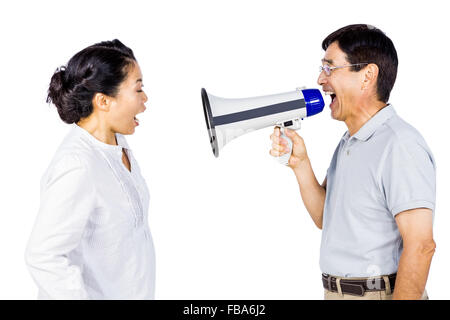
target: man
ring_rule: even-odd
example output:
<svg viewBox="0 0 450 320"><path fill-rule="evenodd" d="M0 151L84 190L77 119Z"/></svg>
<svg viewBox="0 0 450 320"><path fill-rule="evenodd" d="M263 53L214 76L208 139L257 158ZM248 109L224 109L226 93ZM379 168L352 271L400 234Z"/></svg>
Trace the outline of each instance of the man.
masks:
<svg viewBox="0 0 450 320"><path fill-rule="evenodd" d="M435 203L435 163L431 152L420 134L397 115L388 99L396 78L398 61L396 51L392 42L381 30L367 25L350 25L335 31L323 40L322 46L325 51L318 83L332 99L330 106L332 118L344 122L348 128L337 147L323 183L319 184L312 169L303 140L295 131L285 130L293 142L293 148L289 163L296 176L305 206L315 224L322 232L320 263L326 299L428 299L425 287L432 258L436 247L433 237L432 227ZM279 156L287 152L286 141L280 137L279 128L275 128L271 138L273 143L270 155Z"/></svg>

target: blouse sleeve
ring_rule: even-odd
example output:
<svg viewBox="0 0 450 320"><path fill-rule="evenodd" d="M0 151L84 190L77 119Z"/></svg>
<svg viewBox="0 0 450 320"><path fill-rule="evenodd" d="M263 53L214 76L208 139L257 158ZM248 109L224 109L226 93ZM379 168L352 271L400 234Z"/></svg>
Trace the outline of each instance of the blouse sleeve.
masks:
<svg viewBox="0 0 450 320"><path fill-rule="evenodd" d="M39 211L25 252L25 259L29 270L41 293L48 299L89 299L84 285L80 267L70 260L70 253L79 245L89 217L95 206L95 190L87 171L87 169L76 155L66 155L57 162L41 182L41 195Z"/></svg>

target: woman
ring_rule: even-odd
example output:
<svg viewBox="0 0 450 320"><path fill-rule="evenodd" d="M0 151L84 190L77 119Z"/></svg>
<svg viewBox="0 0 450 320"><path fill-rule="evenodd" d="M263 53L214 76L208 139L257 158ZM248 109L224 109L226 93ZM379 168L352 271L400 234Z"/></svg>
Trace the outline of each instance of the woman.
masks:
<svg viewBox="0 0 450 320"><path fill-rule="evenodd" d="M140 121L135 116L145 110L146 95L142 89L142 73L132 51L118 40L99 43L86 48L71 58L66 67L58 68L51 79L47 101L55 105L62 120L67 123L72 124L72 128L61 144L41 181L41 200L39 212L26 251L26 261L31 274L38 286L40 299L154 299L155 267L154 250L147 218L149 196L147 186L124 135L133 134Z"/></svg>

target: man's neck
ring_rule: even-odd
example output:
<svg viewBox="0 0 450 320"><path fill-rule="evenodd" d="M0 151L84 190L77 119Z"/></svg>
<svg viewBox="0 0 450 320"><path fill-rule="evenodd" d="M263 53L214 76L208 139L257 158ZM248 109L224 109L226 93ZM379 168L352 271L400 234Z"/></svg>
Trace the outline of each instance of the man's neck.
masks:
<svg viewBox="0 0 450 320"><path fill-rule="evenodd" d="M364 103L360 104L360 106L355 109L353 114L345 120L346 125L348 129L350 136L352 136L368 121L378 112L382 109L387 105L385 102L377 101L376 102Z"/></svg>

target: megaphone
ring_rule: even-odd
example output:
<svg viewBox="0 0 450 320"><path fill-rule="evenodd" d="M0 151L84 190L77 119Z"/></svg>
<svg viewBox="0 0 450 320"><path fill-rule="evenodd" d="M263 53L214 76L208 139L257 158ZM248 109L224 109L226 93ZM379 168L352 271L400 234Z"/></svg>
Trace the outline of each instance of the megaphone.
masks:
<svg viewBox="0 0 450 320"><path fill-rule="evenodd" d="M298 88L294 91L250 98L236 99L228 99L217 97L206 92L205 88L202 88L202 95L203 109L205 116L206 125L213 154L218 158L219 152L230 141L246 133L259 129L272 126L279 126L281 130L281 136L288 141L290 152L278 158L280 163L287 165L292 152L292 141L284 133L284 128L296 130L300 129L300 120L322 112L323 108L325 104L322 95L318 89L312 89Z"/></svg>
<svg viewBox="0 0 450 320"><path fill-rule="evenodd" d="M288 141L290 152L278 158L280 163L287 165L292 151L292 141L284 133L284 128L298 130L300 127L300 120L307 117L320 113L324 107L324 101L321 92L317 89L312 89L298 88L294 91L257 97L237 99L228 99L215 96L210 94L202 87L201 92L204 114L213 153L215 157L219 157L219 151L231 140L246 133L259 129L271 126L279 126L281 130L281 136Z"/></svg>

